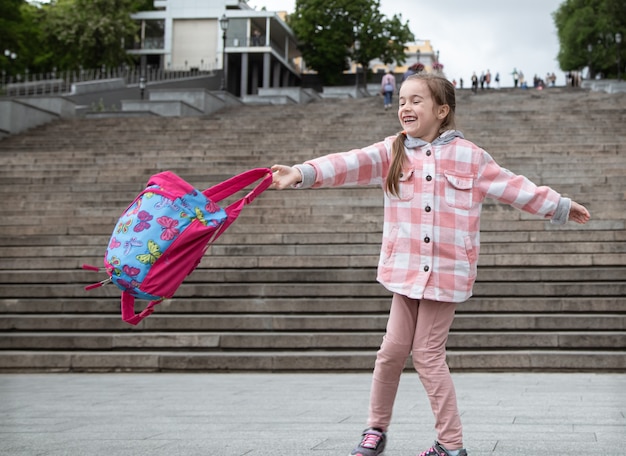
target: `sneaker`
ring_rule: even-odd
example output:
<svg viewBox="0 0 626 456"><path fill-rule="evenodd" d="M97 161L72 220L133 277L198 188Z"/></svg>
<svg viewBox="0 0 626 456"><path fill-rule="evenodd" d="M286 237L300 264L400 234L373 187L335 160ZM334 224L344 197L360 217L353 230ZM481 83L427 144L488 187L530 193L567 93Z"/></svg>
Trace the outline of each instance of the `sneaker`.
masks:
<svg viewBox="0 0 626 456"><path fill-rule="evenodd" d="M363 431L361 442L351 451L350 456L377 456L383 453L386 441L386 434L378 429L369 428Z"/></svg>
<svg viewBox="0 0 626 456"><path fill-rule="evenodd" d="M436 440L431 448L419 454L419 456L450 456L450 453L441 445ZM467 456L467 453L465 449L461 449L458 456Z"/></svg>

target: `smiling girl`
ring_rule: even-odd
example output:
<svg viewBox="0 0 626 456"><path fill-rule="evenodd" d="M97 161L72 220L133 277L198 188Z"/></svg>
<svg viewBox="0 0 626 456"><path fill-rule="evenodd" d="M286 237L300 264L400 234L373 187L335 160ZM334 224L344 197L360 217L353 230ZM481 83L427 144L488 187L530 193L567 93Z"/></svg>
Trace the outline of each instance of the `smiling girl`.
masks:
<svg viewBox="0 0 626 456"><path fill-rule="evenodd" d="M377 280L393 294L386 332L376 358L372 382L367 427L350 456L375 456L383 453L400 376L409 355L430 400L437 436L435 444L419 456L466 456L454 385L446 361L445 347L457 304L470 298L477 273L480 216L483 200L492 198L526 212L549 219L556 224L563 224L570 220L584 224L591 218L586 208L545 186L537 186L523 176L516 175L498 165L489 154L468 140L455 127L455 88L446 78L426 73L411 75L400 88L398 117L404 131L366 148L328 155L295 166L273 165L275 189L378 185L384 189L384 224Z"/></svg>

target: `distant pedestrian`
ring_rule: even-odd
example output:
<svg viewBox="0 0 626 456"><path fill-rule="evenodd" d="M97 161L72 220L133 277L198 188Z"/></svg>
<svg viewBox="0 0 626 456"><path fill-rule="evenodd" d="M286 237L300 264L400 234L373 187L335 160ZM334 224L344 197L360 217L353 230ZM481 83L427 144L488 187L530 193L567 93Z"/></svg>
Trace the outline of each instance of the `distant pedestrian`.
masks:
<svg viewBox="0 0 626 456"><path fill-rule="evenodd" d="M474 94L478 93L477 92L478 86L478 78L475 72L473 72L471 79L472 89L471 89Z"/></svg>
<svg viewBox="0 0 626 456"><path fill-rule="evenodd" d="M514 84L514 88L516 88L518 87L519 79L519 74L516 68L514 68L512 73Z"/></svg>
<svg viewBox="0 0 626 456"><path fill-rule="evenodd" d="M464 81L462 77L459 79L459 83L460 89L463 89Z"/></svg>
<svg viewBox="0 0 626 456"><path fill-rule="evenodd" d="M254 29L252 37L252 45L255 46L260 46L261 44L261 34L259 30L258 29Z"/></svg>
<svg viewBox="0 0 626 456"><path fill-rule="evenodd" d="M500 76L498 71L495 76L496 88L499 89L500 89Z"/></svg>
<svg viewBox="0 0 626 456"><path fill-rule="evenodd" d="M392 103L393 95L396 89L396 83L395 78L392 71L390 69L383 77L381 81L381 92L384 97L384 109L387 110L392 107Z"/></svg>

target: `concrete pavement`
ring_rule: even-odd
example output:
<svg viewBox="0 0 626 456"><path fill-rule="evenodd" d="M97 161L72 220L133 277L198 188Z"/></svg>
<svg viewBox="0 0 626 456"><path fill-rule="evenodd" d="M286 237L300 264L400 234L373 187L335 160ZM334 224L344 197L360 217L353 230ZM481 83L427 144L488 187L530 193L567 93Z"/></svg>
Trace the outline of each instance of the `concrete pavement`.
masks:
<svg viewBox="0 0 626 456"><path fill-rule="evenodd" d="M362 373L346 374L239 373L221 374L126 374L0 374L0 455L24 456L41 455L49 456L196 455L219 456L346 456L357 441L364 426L371 375ZM470 456L602 455L607 456L626 456L626 375L577 373L460 373L454 375L464 427L465 443ZM429 446L435 437L432 416L426 397L415 373L407 371L402 378L385 456L414 456Z"/></svg>

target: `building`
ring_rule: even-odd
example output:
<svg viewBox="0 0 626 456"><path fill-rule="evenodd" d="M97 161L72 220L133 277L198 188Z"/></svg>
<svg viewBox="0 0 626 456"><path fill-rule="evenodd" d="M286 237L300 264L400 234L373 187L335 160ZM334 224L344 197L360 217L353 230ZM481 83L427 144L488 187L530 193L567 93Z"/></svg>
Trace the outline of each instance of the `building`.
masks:
<svg viewBox="0 0 626 456"><path fill-rule="evenodd" d="M140 23L140 32L128 53L138 57L142 67L149 66L165 70L180 70L204 72L224 71L223 88L237 96L256 94L260 87L267 88L301 85L301 70L297 62L300 56L294 34L278 12L258 11L249 7L245 1L231 0L154 0L156 10L136 13L131 17Z"/></svg>

